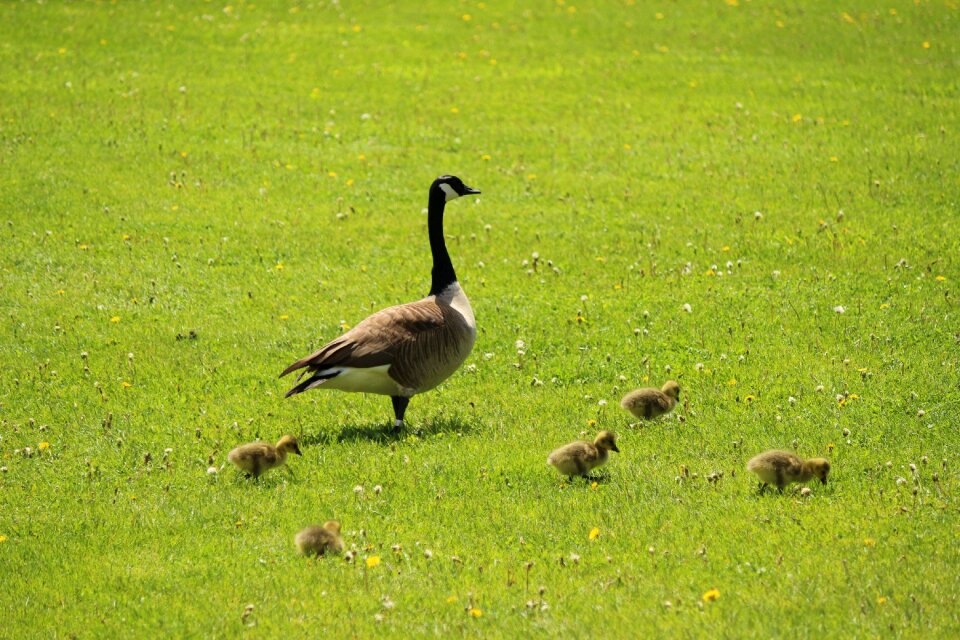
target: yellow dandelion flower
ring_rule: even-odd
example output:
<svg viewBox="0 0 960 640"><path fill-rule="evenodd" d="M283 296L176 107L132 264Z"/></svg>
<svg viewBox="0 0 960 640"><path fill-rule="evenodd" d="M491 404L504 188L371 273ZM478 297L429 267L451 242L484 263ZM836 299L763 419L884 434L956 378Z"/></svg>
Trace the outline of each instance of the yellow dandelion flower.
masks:
<svg viewBox="0 0 960 640"><path fill-rule="evenodd" d="M527 180L530 181L536 180L537 177L536 174L528 174L526 177Z"/></svg>
<svg viewBox="0 0 960 640"><path fill-rule="evenodd" d="M337 177L337 173L333 171L328 171L328 177L334 178Z"/></svg>
<svg viewBox="0 0 960 640"><path fill-rule="evenodd" d="M733 386L737 384L737 380L735 378L732 378L728 381L728 385Z"/></svg>
<svg viewBox="0 0 960 640"><path fill-rule="evenodd" d="M281 262L280 262L275 265L275 270L283 270L285 269L285 265Z"/></svg>
<svg viewBox="0 0 960 640"><path fill-rule="evenodd" d="M127 388L131 388L132 386L132 384L126 381L122 381L121 384L122 387L126 389Z"/></svg>
<svg viewBox="0 0 960 640"><path fill-rule="evenodd" d="M567 8L567 12L571 14L573 14L577 12L577 8L575 6L571 6Z"/></svg>
<svg viewBox="0 0 960 640"><path fill-rule="evenodd" d="M705 276L715 276L716 274L714 270L712 269L707 269L704 273Z"/></svg>
<svg viewBox="0 0 960 640"><path fill-rule="evenodd" d="M373 568L381 563L381 558L378 556L371 556L366 559L366 564L367 568Z"/></svg>
<svg viewBox="0 0 960 640"><path fill-rule="evenodd" d="M729 252L730 251L730 247L727 245L726 245L721 248L721 251L725 252Z"/></svg>
<svg viewBox="0 0 960 640"><path fill-rule="evenodd" d="M489 161L491 160L491 156L488 154L484 154L481 156L481 160L485 161Z"/></svg>
<svg viewBox="0 0 960 640"><path fill-rule="evenodd" d="M353 25L352 29L354 32L358 32L362 31L363 27L360 25Z"/></svg>
<svg viewBox="0 0 960 640"><path fill-rule="evenodd" d="M828 443L827 448L828 452L830 452L832 453L835 448L835 445L832 443Z"/></svg>
<svg viewBox="0 0 960 640"><path fill-rule="evenodd" d="M175 204L171 206L171 210L173 211L177 211L179 209L179 205Z"/></svg>
<svg viewBox="0 0 960 640"><path fill-rule="evenodd" d="M352 186L354 183L354 179L351 178L346 180L346 185L348 186Z"/></svg>
<svg viewBox="0 0 960 640"><path fill-rule="evenodd" d="M462 16L462 20L466 22L468 22L472 20L472 16L469 14L465 14Z"/></svg>
<svg viewBox="0 0 960 640"><path fill-rule="evenodd" d="M851 24L855 24L855 20L849 13L845 12L844 11L841 15L842 19L846 22Z"/></svg>
<svg viewBox="0 0 960 640"><path fill-rule="evenodd" d="M876 544L876 540L872 538L868 537L863 540L866 547L874 547Z"/></svg>
<svg viewBox="0 0 960 640"><path fill-rule="evenodd" d="M595 481L591 483L591 489L596 490L598 487L599 486L597 482Z"/></svg>
<svg viewBox="0 0 960 640"><path fill-rule="evenodd" d="M0 535L0 543L6 542L8 539L9 538L5 535Z"/></svg>
<svg viewBox="0 0 960 640"><path fill-rule="evenodd" d="M482 611L478 608L473 607L469 609L469 615L473 617L477 618L481 617L482 613Z"/></svg>
<svg viewBox="0 0 960 640"><path fill-rule="evenodd" d="M931 45L930 42L926 41L925 40L922 44L922 47L925 49L930 49Z"/></svg>
<svg viewBox="0 0 960 640"><path fill-rule="evenodd" d="M365 154L359 154L357 157L358 161L360 161L362 162L366 160L366 158Z"/></svg>
<svg viewBox="0 0 960 640"><path fill-rule="evenodd" d="M939 275L935 277L936 282L937 281L939 281L941 282L946 280L946 277L942 275Z"/></svg>
<svg viewBox="0 0 960 640"><path fill-rule="evenodd" d="M588 419L587 421L587 425L591 427L592 427L596 426L597 422L595 419Z"/></svg>
<svg viewBox="0 0 960 640"><path fill-rule="evenodd" d="M800 113L793 115L791 119L793 123L797 123L802 121L803 117Z"/></svg>
<svg viewBox="0 0 960 640"><path fill-rule="evenodd" d="M664 14L659 12L655 14L655 18L658 20L660 20L664 19Z"/></svg>
<svg viewBox="0 0 960 640"><path fill-rule="evenodd" d="M882 605L886 603L887 602L887 598L883 596L879 596L877 599L877 604Z"/></svg>
<svg viewBox="0 0 960 640"><path fill-rule="evenodd" d="M58 48L58 54L63 55L67 52L67 49L63 47L59 47L61 48Z"/></svg>
<svg viewBox="0 0 960 640"><path fill-rule="evenodd" d="M459 109L456 107L451 107L450 112L453 114L457 114L459 113Z"/></svg>
<svg viewBox="0 0 960 640"><path fill-rule="evenodd" d="M456 602L458 598L454 595L450 595L446 600L447 603L454 603Z"/></svg>
<svg viewBox="0 0 960 640"><path fill-rule="evenodd" d="M341 322L339 325L342 330L345 331L350 329L350 325L349 324L345 322Z"/></svg>
<svg viewBox="0 0 960 640"><path fill-rule="evenodd" d="M89 249L89 245L85 244L81 244L77 247L81 250L85 250L84 251Z"/></svg>
<svg viewBox="0 0 960 640"><path fill-rule="evenodd" d="M58 295L65 295L65 290L63 289L59 289L57 292Z"/></svg>
<svg viewBox="0 0 960 640"><path fill-rule="evenodd" d="M110 322L115 323L119 323L121 320L122 319L118 316L114 316L110 318Z"/></svg>
<svg viewBox="0 0 960 640"><path fill-rule="evenodd" d="M890 307L891 306L887 303L883 303L880 305L880 309L886 309Z"/></svg>
<svg viewBox="0 0 960 640"><path fill-rule="evenodd" d="M289 319L289 315L287 314L283 314L279 316L280 321L281 320L284 321Z"/></svg>
<svg viewBox="0 0 960 640"><path fill-rule="evenodd" d="M599 528L595 527L590 530L590 531L588 535L588 539L592 541L596 539L600 534L600 532Z"/></svg>
<svg viewBox="0 0 960 640"><path fill-rule="evenodd" d="M720 596L719 590L714 588L707 591L703 594L702 599L705 602L712 602L717 600Z"/></svg>
<svg viewBox="0 0 960 640"><path fill-rule="evenodd" d="M102 39L99 41L102 46L107 44L109 42L105 39Z"/></svg>
<svg viewBox="0 0 960 640"><path fill-rule="evenodd" d="M50 446L49 442L44 441L38 444L38 450L43 451L49 448Z"/></svg>
<svg viewBox="0 0 960 640"><path fill-rule="evenodd" d="M735 7L739 6L739 0L725 0L725 1L728 6Z"/></svg>
<svg viewBox="0 0 960 640"><path fill-rule="evenodd" d="M489 61L490 66L491 65L495 65L497 64L497 60L495 58L491 58Z"/></svg>
<svg viewBox="0 0 960 640"><path fill-rule="evenodd" d="M783 21L779 20L778 19L775 23L776 27L779 28L783 28L785 27L785 23Z"/></svg>
<svg viewBox="0 0 960 640"><path fill-rule="evenodd" d="M745 401L749 403L754 401L755 397L752 395L748 395L745 397Z"/></svg>

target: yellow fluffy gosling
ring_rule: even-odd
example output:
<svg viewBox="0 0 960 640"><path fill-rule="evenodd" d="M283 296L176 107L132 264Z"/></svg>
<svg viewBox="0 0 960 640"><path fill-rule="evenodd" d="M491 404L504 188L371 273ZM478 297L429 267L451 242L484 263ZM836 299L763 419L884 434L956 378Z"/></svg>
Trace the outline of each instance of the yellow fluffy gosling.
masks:
<svg viewBox="0 0 960 640"><path fill-rule="evenodd" d="M292 436L284 435L275 446L268 443L257 442L241 445L231 450L228 455L228 460L250 476L257 477L271 469L285 464L287 455L290 452L301 455L297 440Z"/></svg>
<svg viewBox="0 0 960 640"><path fill-rule="evenodd" d="M674 409L679 399L680 388L677 382L671 380L666 382L661 389L649 388L643 388L632 391L625 395L621 401L621 406L635 416L642 419L651 419L670 412Z"/></svg>
<svg viewBox="0 0 960 640"><path fill-rule="evenodd" d="M830 464L826 459L820 458L803 459L791 452L776 450L770 450L757 455L748 461L747 469L755 473L761 480L761 492L769 485L775 485L781 493L786 485L796 482L804 483L814 478L818 478L823 484L827 484L827 479L830 469Z"/></svg>
<svg viewBox="0 0 960 640"><path fill-rule="evenodd" d="M344 546L340 533L341 525L337 520L326 521L322 526L316 525L310 525L296 534L294 541L296 546L300 553L307 556L311 555L322 556L328 553L342 553Z"/></svg>
<svg viewBox="0 0 960 640"><path fill-rule="evenodd" d="M619 452L616 442L616 436L610 431L600 431L596 437L593 443L586 441L577 441L558 448L551 453L547 460L548 464L552 465L562 474L572 477L576 475L585 476L593 469L606 463L609 456L609 451Z"/></svg>

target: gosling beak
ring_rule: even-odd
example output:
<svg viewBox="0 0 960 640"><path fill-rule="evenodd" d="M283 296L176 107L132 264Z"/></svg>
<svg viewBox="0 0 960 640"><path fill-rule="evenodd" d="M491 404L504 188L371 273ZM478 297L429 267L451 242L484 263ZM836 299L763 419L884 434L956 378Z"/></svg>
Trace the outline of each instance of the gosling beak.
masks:
<svg viewBox="0 0 960 640"><path fill-rule="evenodd" d="M298 455L302 456L302 453L298 446L294 449L294 453Z"/></svg>
<svg viewBox="0 0 960 640"><path fill-rule="evenodd" d="M827 479L825 478L821 478L821 483L824 485L828 484L827 483Z"/></svg>
<svg viewBox="0 0 960 640"><path fill-rule="evenodd" d="M620 453L620 451L616 444L612 444L611 449L611 450L615 452Z"/></svg>
<svg viewBox="0 0 960 640"><path fill-rule="evenodd" d="M464 194L462 195L476 195L481 194L481 191L468 186L464 185Z"/></svg>

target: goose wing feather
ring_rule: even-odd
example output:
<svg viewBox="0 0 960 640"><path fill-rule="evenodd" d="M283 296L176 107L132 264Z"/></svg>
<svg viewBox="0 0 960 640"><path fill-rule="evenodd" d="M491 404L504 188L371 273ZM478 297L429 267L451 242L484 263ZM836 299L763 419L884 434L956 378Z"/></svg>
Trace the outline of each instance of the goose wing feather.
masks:
<svg viewBox="0 0 960 640"><path fill-rule="evenodd" d="M462 316L449 305L438 304L432 297L414 302L390 307L373 314L346 333L325 345L313 353L292 364L283 371L281 377L306 366L309 373L339 367L366 368L390 365L389 375L402 384L416 388L416 381L433 362L445 362L450 351L459 350L461 329L467 330Z"/></svg>

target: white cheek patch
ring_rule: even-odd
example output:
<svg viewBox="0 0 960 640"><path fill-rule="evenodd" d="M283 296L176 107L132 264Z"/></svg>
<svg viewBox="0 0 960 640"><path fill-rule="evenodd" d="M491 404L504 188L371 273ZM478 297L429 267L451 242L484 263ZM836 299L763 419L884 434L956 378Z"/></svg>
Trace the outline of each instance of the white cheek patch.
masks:
<svg viewBox="0 0 960 640"><path fill-rule="evenodd" d="M454 199L459 197L459 195L449 184L445 183L441 183L439 186L446 196L445 200L448 202Z"/></svg>

